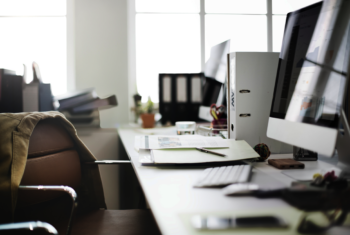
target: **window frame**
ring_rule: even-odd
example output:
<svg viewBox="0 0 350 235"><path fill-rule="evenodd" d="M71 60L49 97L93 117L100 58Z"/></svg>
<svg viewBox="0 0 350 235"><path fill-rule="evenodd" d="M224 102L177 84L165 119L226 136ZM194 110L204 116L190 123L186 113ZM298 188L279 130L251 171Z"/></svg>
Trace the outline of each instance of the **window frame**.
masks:
<svg viewBox="0 0 350 235"><path fill-rule="evenodd" d="M149 12L136 12L135 4L135 0L130 0L132 1L128 1L128 45L129 55L128 62L129 66L128 70L129 74L129 90L130 94L134 94L137 92L136 89L137 84L136 77L136 29L135 20L137 14L153 14ZM201 71L204 71L205 63L205 16L213 13L205 13L205 0L200 0L200 9L199 13L200 19L200 49L201 67ZM259 15L266 15L267 19L267 52L273 52L273 23L272 21L273 15L286 15L284 14L272 14L272 0L266 0L267 8L267 14L256 14ZM221 13L224 15L250 15L252 14L247 14ZM214 13L216 14L222 14L220 13ZM173 14L178 14L176 13L170 13ZM198 14L197 12L193 14ZM129 103L132 104L132 101Z"/></svg>

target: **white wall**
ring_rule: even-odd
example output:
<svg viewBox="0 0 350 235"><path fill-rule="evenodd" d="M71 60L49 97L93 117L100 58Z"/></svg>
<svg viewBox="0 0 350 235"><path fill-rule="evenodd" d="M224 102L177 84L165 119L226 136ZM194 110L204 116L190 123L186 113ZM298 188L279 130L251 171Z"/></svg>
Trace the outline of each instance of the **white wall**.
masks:
<svg viewBox="0 0 350 235"><path fill-rule="evenodd" d="M129 107L128 103L132 94L129 94L128 79L128 57L127 50L128 46L127 39L127 0L75 0L74 9L74 21L75 73L75 85L76 89L81 89L95 87L97 94L101 97L113 94L117 95L118 107L101 111L101 123L102 127L114 127L118 124L128 122L129 118Z"/></svg>

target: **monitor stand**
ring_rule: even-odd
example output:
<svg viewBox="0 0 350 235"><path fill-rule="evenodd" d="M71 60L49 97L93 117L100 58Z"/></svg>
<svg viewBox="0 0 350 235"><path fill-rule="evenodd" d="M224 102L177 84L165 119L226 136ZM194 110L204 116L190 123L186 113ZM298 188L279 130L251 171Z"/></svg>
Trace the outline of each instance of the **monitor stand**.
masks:
<svg viewBox="0 0 350 235"><path fill-rule="evenodd" d="M344 110L342 108L341 115L341 122L343 126L343 129L339 128L338 135L336 147L338 154L338 166L341 170L341 176L346 178L350 178L350 131L349 124L346 117Z"/></svg>

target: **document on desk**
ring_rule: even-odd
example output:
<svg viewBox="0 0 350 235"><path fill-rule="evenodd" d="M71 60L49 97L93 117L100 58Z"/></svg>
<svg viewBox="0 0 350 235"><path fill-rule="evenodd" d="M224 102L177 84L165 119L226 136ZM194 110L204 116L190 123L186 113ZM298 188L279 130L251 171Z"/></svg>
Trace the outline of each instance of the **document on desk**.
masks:
<svg viewBox="0 0 350 235"><path fill-rule="evenodd" d="M154 135L150 136L146 135L147 136L135 136L135 150L144 149L175 149L194 148L198 147L211 148L229 148L229 144L220 137L207 137L196 135L180 135L176 136L174 135L166 136Z"/></svg>
<svg viewBox="0 0 350 235"><path fill-rule="evenodd" d="M212 154L201 152L193 148L185 149L181 148L175 149L155 149L150 151L151 158L154 164L197 164L202 163L223 162L227 162L248 159L260 157L254 150L247 142L243 140L223 139L223 140L228 146L228 148L214 148L215 152L221 153L227 156L219 156Z"/></svg>

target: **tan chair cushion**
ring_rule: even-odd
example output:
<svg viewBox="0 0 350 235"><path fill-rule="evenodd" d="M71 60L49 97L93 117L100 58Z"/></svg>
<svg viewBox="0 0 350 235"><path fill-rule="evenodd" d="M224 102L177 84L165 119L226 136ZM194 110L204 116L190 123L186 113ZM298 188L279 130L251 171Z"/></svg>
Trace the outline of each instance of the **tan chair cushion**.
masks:
<svg viewBox="0 0 350 235"><path fill-rule="evenodd" d="M74 143L72 139L66 130L62 125L59 120L53 119L46 119L39 122L34 129L30 139L28 154L28 158L37 157L59 152L65 150L74 148Z"/></svg>
<svg viewBox="0 0 350 235"><path fill-rule="evenodd" d="M81 178L81 172L79 155L76 150L68 150L53 154L29 159L28 158L23 176L21 181L21 185L60 185L69 186L75 189L78 188ZM47 201L66 194L62 192L53 192L31 191L19 190L18 197L18 206L25 206Z"/></svg>

